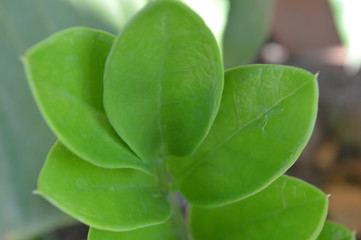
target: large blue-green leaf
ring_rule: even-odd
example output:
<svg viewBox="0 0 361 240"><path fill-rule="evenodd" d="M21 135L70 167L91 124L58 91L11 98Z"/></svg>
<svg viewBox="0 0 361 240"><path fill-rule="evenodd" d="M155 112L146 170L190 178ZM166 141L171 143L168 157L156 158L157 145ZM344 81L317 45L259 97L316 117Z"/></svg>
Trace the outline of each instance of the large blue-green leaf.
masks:
<svg viewBox="0 0 361 240"><path fill-rule="evenodd" d="M20 59L28 48L56 31L73 26L87 26L110 31L112 27L100 20L90 11L76 8L66 1L52 0L36 0L32 1L26 0L0 0L0 70L1 74L0 87L0 240L12 240L25 239L60 225L73 223L73 220L61 213L40 197L30 193L36 188L36 180L47 153L55 139L42 119L35 105L28 86Z"/></svg>
<svg viewBox="0 0 361 240"><path fill-rule="evenodd" d="M327 213L328 200L326 195L318 189L313 186L294 178L286 176L282 176L268 187L260 192L248 198L232 204L217 208L210 208L192 207L190 213L190 223L192 235L194 240L209 240L213 239L232 240L246 239L259 240L315 240L319 234L324 223Z"/></svg>
<svg viewBox="0 0 361 240"><path fill-rule="evenodd" d="M316 77L307 71L298 68L276 65L250 65L228 70L225 75L225 86L220 109L216 119L207 137L198 150L191 157L172 157L169 162L169 168L173 177L175 187L180 190L191 203L198 205L216 206L236 201L249 196L264 188L280 176L295 162L311 136L317 113L318 91Z"/></svg>
<svg viewBox="0 0 361 240"><path fill-rule="evenodd" d="M143 160L153 160L167 154L180 155L187 155L194 151L205 137L217 113L223 88L223 66L216 40L201 18L181 2L167 0L152 2L132 20L115 42L109 56L105 70L104 89L104 106L110 121L118 133Z"/></svg>

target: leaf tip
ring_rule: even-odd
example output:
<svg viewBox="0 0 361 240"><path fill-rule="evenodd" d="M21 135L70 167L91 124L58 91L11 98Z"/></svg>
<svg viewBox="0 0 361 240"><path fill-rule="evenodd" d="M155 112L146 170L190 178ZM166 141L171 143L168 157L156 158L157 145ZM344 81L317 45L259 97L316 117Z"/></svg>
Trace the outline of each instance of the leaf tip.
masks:
<svg viewBox="0 0 361 240"><path fill-rule="evenodd" d="M315 79L317 79L320 73L318 70L315 75L314 73Z"/></svg>
<svg viewBox="0 0 361 240"><path fill-rule="evenodd" d="M22 56L19 56L19 61L24 64L26 60L26 59L24 55L20 55Z"/></svg>
<svg viewBox="0 0 361 240"><path fill-rule="evenodd" d="M41 195L40 191L36 189L37 190L33 190L32 193L32 194L37 195Z"/></svg>

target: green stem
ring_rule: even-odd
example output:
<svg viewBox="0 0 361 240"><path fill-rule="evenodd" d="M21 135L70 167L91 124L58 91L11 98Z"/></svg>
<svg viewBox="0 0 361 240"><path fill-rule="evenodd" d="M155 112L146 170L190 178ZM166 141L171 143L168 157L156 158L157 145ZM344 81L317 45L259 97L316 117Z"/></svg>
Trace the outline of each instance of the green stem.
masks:
<svg viewBox="0 0 361 240"><path fill-rule="evenodd" d="M185 221L185 218L181 209L180 206L176 192L170 192L168 196L168 200L171 204L172 208L172 214L171 225L173 226L177 239L183 240L187 240L190 239L189 236Z"/></svg>
<svg viewBox="0 0 361 240"><path fill-rule="evenodd" d="M185 218L184 218L176 192L170 190L169 177L166 166L166 158L160 158L157 164L156 175L158 179L159 184L164 194L171 206L172 211L172 215L170 220L169 220L174 229L177 239L184 240L188 240L189 236L185 222Z"/></svg>

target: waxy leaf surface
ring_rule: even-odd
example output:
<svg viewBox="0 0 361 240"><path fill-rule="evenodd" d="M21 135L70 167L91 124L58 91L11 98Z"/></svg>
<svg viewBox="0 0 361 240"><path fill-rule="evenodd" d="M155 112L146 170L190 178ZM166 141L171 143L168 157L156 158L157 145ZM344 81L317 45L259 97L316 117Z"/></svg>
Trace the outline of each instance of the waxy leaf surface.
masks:
<svg viewBox="0 0 361 240"><path fill-rule="evenodd" d="M105 72L104 87L104 103L107 114L113 126L119 134L142 159L150 161L162 155L186 155L192 153L205 137L214 119L218 109L223 86L223 67L216 41L210 31L199 17L181 2L165 0L151 3L132 20L115 42L108 58Z"/></svg>
<svg viewBox="0 0 361 240"><path fill-rule="evenodd" d="M175 187L181 190L187 200L196 205L217 206L243 199L261 190L284 173L296 160L310 138L316 118L318 93L316 77L307 71L292 67L273 65L250 65L228 70L225 75L225 87L219 112L215 121L207 137L195 154L185 158L174 157L170 159L169 168L173 176Z"/></svg>
<svg viewBox="0 0 361 240"><path fill-rule="evenodd" d="M34 95L42 112L50 127L64 144L75 153L84 159L98 166L111 168L126 167L141 169L147 169L143 163L118 136L111 126L105 114L103 106L103 71L106 59L114 39L112 35L102 32L85 28L73 28L55 34L38 44L27 52L25 62L29 81Z"/></svg>
<svg viewBox="0 0 361 240"><path fill-rule="evenodd" d="M49 154L46 162L40 174L38 185L38 193L68 214L88 225L101 229L117 231L123 231L135 229L140 227L162 223L168 219L171 211L168 203L164 197L164 193L165 189L161 188L157 180L143 172L133 169L115 169L101 168L93 165L81 159L68 150L62 143L58 142L52 149Z"/></svg>
<svg viewBox="0 0 361 240"><path fill-rule="evenodd" d="M215 208L210 208L192 207L190 213L190 221L191 231L195 240L208 240L212 239L233 240L245 239L260 240L306 240L315 240L319 234L326 218L328 202L326 195L316 188L300 180L286 176L282 176L268 187L262 191L248 198L226 206Z"/></svg>
<svg viewBox="0 0 361 240"><path fill-rule="evenodd" d="M187 240L186 233L183 229L179 227L184 223L178 223L171 219L164 223L152 226L150 226L130 231L122 232L117 232L95 229L97 228L90 228L88 236L88 240L148 240Z"/></svg>
<svg viewBox="0 0 361 240"><path fill-rule="evenodd" d="M320 234L317 239L318 240L354 240L356 239L355 234L355 232L353 232L341 225L328 221L327 220Z"/></svg>

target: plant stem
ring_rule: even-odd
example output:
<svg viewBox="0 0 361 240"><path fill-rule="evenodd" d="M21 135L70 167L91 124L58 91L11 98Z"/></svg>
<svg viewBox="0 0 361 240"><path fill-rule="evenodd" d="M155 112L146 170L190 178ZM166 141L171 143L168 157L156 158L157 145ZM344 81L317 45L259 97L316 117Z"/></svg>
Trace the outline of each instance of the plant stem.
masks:
<svg viewBox="0 0 361 240"><path fill-rule="evenodd" d="M175 192L170 192L168 196L168 200L170 203L172 207L172 219L170 220L174 230L177 237L177 239L184 240L188 240L190 235L186 226L185 218L182 211L180 207L180 202L179 204L177 193Z"/></svg>
<svg viewBox="0 0 361 240"><path fill-rule="evenodd" d="M177 236L177 239L184 240L188 240L189 236L185 222L185 221L178 198L177 193L170 190L169 177L166 166L166 158L160 158L157 163L157 168L156 175L160 186L162 190L164 195L170 204L172 211L172 217L167 221L170 221L170 225L172 226L176 236Z"/></svg>

